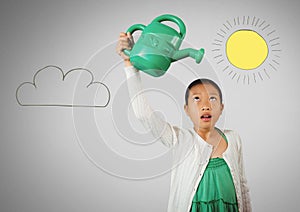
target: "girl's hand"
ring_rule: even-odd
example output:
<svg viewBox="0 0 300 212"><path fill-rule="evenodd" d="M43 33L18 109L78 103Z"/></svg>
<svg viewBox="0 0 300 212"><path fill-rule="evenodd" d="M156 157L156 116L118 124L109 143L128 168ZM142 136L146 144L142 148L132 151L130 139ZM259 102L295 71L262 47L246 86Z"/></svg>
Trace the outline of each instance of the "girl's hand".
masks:
<svg viewBox="0 0 300 212"><path fill-rule="evenodd" d="M123 50L126 49L127 49L131 50L134 44L134 41L132 35L128 32L127 34L123 32L121 32L119 36L118 45L117 43L116 51L123 59L126 67L127 66L132 66L132 64L131 64L128 56L124 54Z"/></svg>

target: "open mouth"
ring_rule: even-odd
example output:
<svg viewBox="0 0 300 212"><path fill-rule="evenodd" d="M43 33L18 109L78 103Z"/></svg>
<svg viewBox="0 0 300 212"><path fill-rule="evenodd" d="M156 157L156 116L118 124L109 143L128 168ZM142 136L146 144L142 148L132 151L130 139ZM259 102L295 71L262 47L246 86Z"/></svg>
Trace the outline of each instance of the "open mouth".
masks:
<svg viewBox="0 0 300 212"><path fill-rule="evenodd" d="M202 119L200 120L206 121L210 121L212 117L212 116L208 114L205 114L200 117Z"/></svg>

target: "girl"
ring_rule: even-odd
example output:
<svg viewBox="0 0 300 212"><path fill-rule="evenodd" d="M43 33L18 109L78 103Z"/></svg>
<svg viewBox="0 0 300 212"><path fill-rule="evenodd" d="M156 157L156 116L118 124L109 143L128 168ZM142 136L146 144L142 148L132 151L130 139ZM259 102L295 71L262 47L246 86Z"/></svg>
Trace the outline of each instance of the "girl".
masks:
<svg viewBox="0 0 300 212"><path fill-rule="evenodd" d="M148 104L142 92L142 86L139 71L132 66L129 59L123 52L124 49L130 49L133 45L133 39L130 34L121 33L117 47L117 52L124 60L130 98L132 99L132 106L136 116L146 127L151 129L151 131L155 137L159 137L163 144L172 148L174 165L172 170L168 212L230 211L234 211L247 212L251 210L250 198L244 171L243 162L241 141L239 136L236 132L229 130L222 131L215 126L223 110L222 95L221 91L217 84L208 79L198 79L191 83L186 90L184 110L194 124L193 129L186 129L174 126L163 120L156 114Z"/></svg>

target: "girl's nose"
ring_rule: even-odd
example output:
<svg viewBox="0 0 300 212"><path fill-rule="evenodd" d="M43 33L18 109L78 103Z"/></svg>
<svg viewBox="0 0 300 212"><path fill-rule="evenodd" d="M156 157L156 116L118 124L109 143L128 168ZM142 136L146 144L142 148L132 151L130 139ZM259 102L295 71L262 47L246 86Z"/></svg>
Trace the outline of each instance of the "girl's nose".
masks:
<svg viewBox="0 0 300 212"><path fill-rule="evenodd" d="M206 106L205 106L200 109L203 111L209 110L207 111L211 110L211 108Z"/></svg>

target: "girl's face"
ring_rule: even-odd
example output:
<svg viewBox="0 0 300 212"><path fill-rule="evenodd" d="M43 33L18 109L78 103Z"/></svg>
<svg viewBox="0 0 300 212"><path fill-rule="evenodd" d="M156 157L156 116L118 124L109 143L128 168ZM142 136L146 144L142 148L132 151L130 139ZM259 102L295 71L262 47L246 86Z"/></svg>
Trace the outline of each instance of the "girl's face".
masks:
<svg viewBox="0 0 300 212"><path fill-rule="evenodd" d="M221 102L219 93L217 89L211 84L206 83L204 84L199 84L192 87L189 92L188 105L184 106L185 111L192 121L196 130L204 129L209 130L215 127L215 125L219 118L223 110L224 106Z"/></svg>

